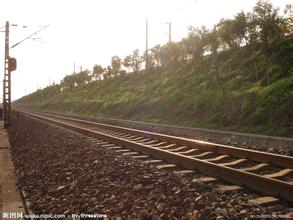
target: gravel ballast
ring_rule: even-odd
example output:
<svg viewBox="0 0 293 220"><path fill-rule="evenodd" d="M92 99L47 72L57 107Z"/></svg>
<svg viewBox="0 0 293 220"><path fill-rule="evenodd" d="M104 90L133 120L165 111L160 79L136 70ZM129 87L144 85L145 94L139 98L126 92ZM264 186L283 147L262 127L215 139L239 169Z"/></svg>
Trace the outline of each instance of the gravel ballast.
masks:
<svg viewBox="0 0 293 220"><path fill-rule="evenodd" d="M91 138L20 114L9 130L10 141L12 148L12 154L17 176L18 184L26 193L29 202L34 213L59 214L94 213L105 214L109 217L123 217L156 218L165 217L172 218L207 219L216 218L220 219L245 218L254 215L284 215L292 211L287 203L281 202L265 207L248 205L247 201L262 195L244 189L226 194L219 193L216 189L220 184L228 184L223 182L207 183L198 183L197 179L204 176L199 173L184 175L175 174L172 170L159 170L155 167L129 157L118 154L94 143Z"/></svg>

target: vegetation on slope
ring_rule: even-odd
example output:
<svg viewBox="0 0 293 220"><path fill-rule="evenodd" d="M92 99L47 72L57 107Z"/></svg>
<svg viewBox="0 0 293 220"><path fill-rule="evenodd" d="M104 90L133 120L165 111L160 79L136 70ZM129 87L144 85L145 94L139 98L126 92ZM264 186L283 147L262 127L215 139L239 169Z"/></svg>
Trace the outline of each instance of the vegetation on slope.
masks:
<svg viewBox="0 0 293 220"><path fill-rule="evenodd" d="M177 43L169 43L163 46L158 45L150 50L148 55L140 56L137 49L123 60L117 56L113 56L111 65L106 68L96 64L91 72L87 70L73 75L66 76L60 84L53 85L17 100L14 105L18 107L62 112L95 116L119 118L143 121L202 127L252 132L288 136L293 136L292 122L293 114L293 66L292 11L287 6L287 14L283 16L278 15L278 11L270 3L259 0L252 13L239 13L232 19L221 20L212 30L208 30L204 27L198 28L190 27L188 37ZM142 69L142 63L147 56L149 62L148 71Z"/></svg>

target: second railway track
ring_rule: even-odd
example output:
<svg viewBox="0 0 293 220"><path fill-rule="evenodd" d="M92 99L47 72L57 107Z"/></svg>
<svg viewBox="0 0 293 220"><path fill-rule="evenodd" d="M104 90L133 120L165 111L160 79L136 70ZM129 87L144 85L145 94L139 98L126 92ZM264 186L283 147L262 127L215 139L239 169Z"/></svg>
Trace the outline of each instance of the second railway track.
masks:
<svg viewBox="0 0 293 220"><path fill-rule="evenodd" d="M122 146L131 150L152 156L154 158L166 161L177 165L186 169L197 170L212 177L221 178L227 181L241 186L245 186L268 195L280 197L292 202L293 200L293 157L280 155L223 145L189 139L139 130L103 124L89 121L42 113L28 112L22 112L26 114L46 121L108 142L114 145Z"/></svg>

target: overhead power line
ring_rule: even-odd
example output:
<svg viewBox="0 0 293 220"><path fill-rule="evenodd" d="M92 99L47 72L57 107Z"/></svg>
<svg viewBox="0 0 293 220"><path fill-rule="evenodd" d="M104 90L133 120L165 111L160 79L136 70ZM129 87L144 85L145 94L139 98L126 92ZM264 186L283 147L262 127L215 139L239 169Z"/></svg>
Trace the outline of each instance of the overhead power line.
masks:
<svg viewBox="0 0 293 220"><path fill-rule="evenodd" d="M32 34L25 38L19 42L10 47L11 48L13 48L23 42L28 39L34 35L35 35L48 27L49 27L49 24L45 26Z"/></svg>

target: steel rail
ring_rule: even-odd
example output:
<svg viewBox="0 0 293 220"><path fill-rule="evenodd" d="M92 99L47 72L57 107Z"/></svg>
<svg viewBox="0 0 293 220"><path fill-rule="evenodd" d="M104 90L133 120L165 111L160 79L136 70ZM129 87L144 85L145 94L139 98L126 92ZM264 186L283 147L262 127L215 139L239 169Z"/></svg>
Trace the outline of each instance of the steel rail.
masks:
<svg viewBox="0 0 293 220"><path fill-rule="evenodd" d="M188 146L192 148L200 149L206 151L210 151L214 153L225 154L233 155L233 156L246 159L250 159L258 162L274 164L275 165L288 168L293 168L293 157L282 155L247 149L225 145L185 138L181 137L177 137L168 135L151 132L134 129L105 124L94 122L73 118L66 117L62 116L52 115L46 113L42 113L36 112L37 114L46 115L52 117L69 120L75 122L97 126L103 128L110 129L116 131L122 131L131 134L141 136L148 138L174 143L179 145Z"/></svg>
<svg viewBox="0 0 293 220"><path fill-rule="evenodd" d="M117 137L87 128L72 124L72 122L85 124L85 121L76 119L72 120L65 117L46 115L46 116L34 113L22 112L28 115L72 130L80 133L107 141L114 144L129 148L136 151L149 155L155 158L167 161L188 169L194 170L196 169L205 174L215 177L221 178L229 182L239 185L243 185L255 190L269 195L282 197L289 201L293 201L293 185L287 182L256 174L221 165L187 156L177 153L143 144ZM177 143L186 142L185 138L184 140Z"/></svg>

